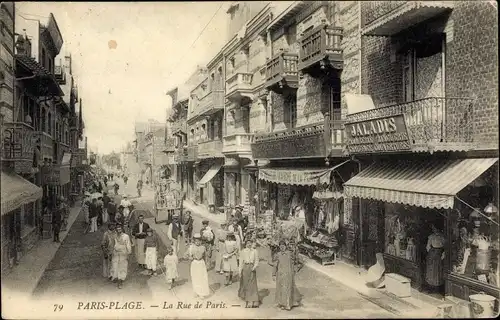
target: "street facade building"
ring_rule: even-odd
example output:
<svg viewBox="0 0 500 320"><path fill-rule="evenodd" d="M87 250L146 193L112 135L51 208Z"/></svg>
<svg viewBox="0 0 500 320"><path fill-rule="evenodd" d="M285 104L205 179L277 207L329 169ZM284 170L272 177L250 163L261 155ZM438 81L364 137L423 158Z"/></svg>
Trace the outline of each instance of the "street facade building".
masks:
<svg viewBox="0 0 500 320"><path fill-rule="evenodd" d="M2 229L2 272L7 271L42 238L51 237L51 215L42 215L44 207L54 208L58 197L70 198L72 188L70 181L70 167L73 153L79 149L78 143L83 137L83 124L81 104L78 114L76 110L78 96L71 70L71 56L66 56L57 67L54 59L59 55L63 42L55 17L51 14L46 21L24 24L14 19L15 4L8 2L2 2L2 71L2 136Z"/></svg>
<svg viewBox="0 0 500 320"><path fill-rule="evenodd" d="M497 22L497 9L487 2L404 2L374 1L347 4L353 12L360 10L361 20L351 27L361 35L353 54L357 59L358 75L348 80L356 90L348 90L343 101L347 108L345 130L347 151L358 162L360 172L344 183L345 212L358 228L353 254L359 265L375 264L377 252L383 252L386 271L397 273L407 278L416 289L434 294L468 300L470 295L480 292L499 298L498 197L498 33ZM344 57L349 47L345 44Z"/></svg>

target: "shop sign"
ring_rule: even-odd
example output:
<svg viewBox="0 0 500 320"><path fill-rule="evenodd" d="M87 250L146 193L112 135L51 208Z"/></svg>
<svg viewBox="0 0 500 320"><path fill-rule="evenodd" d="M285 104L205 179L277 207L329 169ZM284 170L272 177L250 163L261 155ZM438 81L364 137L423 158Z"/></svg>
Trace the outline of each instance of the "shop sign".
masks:
<svg viewBox="0 0 500 320"><path fill-rule="evenodd" d="M259 172L259 179L275 183L290 185L316 185L319 179L320 184L329 183L330 177L329 172L331 171L328 169L312 170L301 170L267 169L261 169Z"/></svg>
<svg viewBox="0 0 500 320"><path fill-rule="evenodd" d="M403 114L387 117L383 117L360 122L349 123L345 124L346 142L348 152L353 154L372 153L379 153L405 151L409 151L411 148L408 132Z"/></svg>

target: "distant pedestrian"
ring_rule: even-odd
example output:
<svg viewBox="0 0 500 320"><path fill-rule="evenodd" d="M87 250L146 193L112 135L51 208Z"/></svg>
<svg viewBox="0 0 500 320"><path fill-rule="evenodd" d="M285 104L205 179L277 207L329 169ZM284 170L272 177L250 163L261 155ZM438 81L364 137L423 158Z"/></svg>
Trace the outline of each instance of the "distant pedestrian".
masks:
<svg viewBox="0 0 500 320"><path fill-rule="evenodd" d="M112 281L112 255L114 247L114 244L116 236L115 227L114 223L110 223L108 226L108 230L103 234L103 238L101 244L103 252L103 277L108 278Z"/></svg>
<svg viewBox="0 0 500 320"><path fill-rule="evenodd" d="M211 264L212 252L215 239L215 235L213 231L209 225L209 221L207 220L203 220L202 225L203 225L200 231L202 242L205 246L206 247L205 262L208 270L211 268Z"/></svg>
<svg viewBox="0 0 500 320"><path fill-rule="evenodd" d="M113 185L115 195L118 195L119 187L118 183L115 182L114 187Z"/></svg>
<svg viewBox="0 0 500 320"><path fill-rule="evenodd" d="M118 280L118 288L122 289L123 285L123 281L126 279L128 271L128 258L131 253L131 244L129 236L124 232L123 227L120 225L116 227L116 231L117 235L115 241L112 259L113 280Z"/></svg>
<svg viewBox="0 0 500 320"><path fill-rule="evenodd" d="M248 308L250 303L252 308L259 307L259 301L257 281L256 270L257 269L259 260L257 250L253 248L253 242L248 239L245 243L245 247L240 253L239 262L240 285L238 295L240 298L246 302L246 307Z"/></svg>
<svg viewBox="0 0 500 320"><path fill-rule="evenodd" d="M223 263L224 259L223 257L226 252L225 251L225 241L227 237L226 224L224 223L222 224L221 225L221 229L218 231L216 239L215 248L215 272L217 273L224 274Z"/></svg>
<svg viewBox="0 0 500 320"><path fill-rule="evenodd" d="M147 236L144 243L145 257L145 264L148 271L149 269L150 275L156 275L158 255L159 246L160 244L160 240L157 234L151 228L147 228Z"/></svg>
<svg viewBox="0 0 500 320"><path fill-rule="evenodd" d="M53 237L53 241L59 243L60 241L59 236L63 218L60 209L56 208L55 210L51 210L52 212L52 217Z"/></svg>
<svg viewBox="0 0 500 320"><path fill-rule="evenodd" d="M177 255L179 251L179 239L182 234L183 229L181 224L180 223L179 218L176 214L172 219L172 224L171 222L168 226L167 237L171 240L173 249L175 254Z"/></svg>
<svg viewBox="0 0 500 320"><path fill-rule="evenodd" d="M147 236L147 231L150 227L144 220L144 215L140 214L138 219L138 223L132 228L132 235L135 239L136 256L137 262L139 266L144 268L146 267L145 260L145 239Z"/></svg>
<svg viewBox="0 0 500 320"><path fill-rule="evenodd" d="M117 206L113 198L110 198L108 203L107 206L108 221L111 223L115 223L115 219L117 211Z"/></svg>
<svg viewBox="0 0 500 320"><path fill-rule="evenodd" d="M210 291L208 279L208 275L206 266L205 261L205 256L206 250L204 246L201 241L201 235L198 233L193 236L194 243L190 245L186 255L188 259L192 260L190 268L190 272L193 291L198 298L204 298L210 296Z"/></svg>
<svg viewBox="0 0 500 320"><path fill-rule="evenodd" d="M191 243L192 240L193 228L194 221L190 211L186 211L184 217L183 218L184 237L186 241L186 243Z"/></svg>
<svg viewBox="0 0 500 320"><path fill-rule="evenodd" d="M280 251L275 255L274 262L273 278L276 282L275 302L277 306L284 310L290 310L294 307L300 305L301 295L295 284L295 267L294 258L292 252L288 249L285 241L280 241L279 245Z"/></svg>
<svg viewBox="0 0 500 320"><path fill-rule="evenodd" d="M131 209L132 204L131 203L128 199L128 195L124 195L122 201L121 199L120 205L123 209L123 215L126 220L128 220Z"/></svg>
<svg viewBox="0 0 500 320"><path fill-rule="evenodd" d="M89 207L90 228L90 230L91 233L98 231L97 223L98 211L97 199L93 198L91 203Z"/></svg>
<svg viewBox="0 0 500 320"><path fill-rule="evenodd" d="M237 259L238 259L239 248L235 237L232 232L228 232L224 245L223 264L223 268L225 275L226 280L225 281L225 286L230 286L233 282L233 277L238 271L238 263Z"/></svg>
<svg viewBox="0 0 500 320"><path fill-rule="evenodd" d="M164 258L165 276L166 280L169 285L169 289L171 289L175 286L175 281L178 277L178 257L175 253L173 249L174 248L169 247L168 249L167 247L167 253L165 257Z"/></svg>
<svg viewBox="0 0 500 320"><path fill-rule="evenodd" d="M104 181L104 185L107 186L108 181L108 177L106 176L104 176L103 181Z"/></svg>
<svg viewBox="0 0 500 320"><path fill-rule="evenodd" d="M103 223L107 223L109 220L109 218L108 207L111 200L111 198L109 197L107 192L104 192L103 195L102 199L103 205Z"/></svg>
<svg viewBox="0 0 500 320"><path fill-rule="evenodd" d="M127 185L128 177L126 176L123 177L124 183L126 185Z"/></svg>
<svg viewBox="0 0 500 320"><path fill-rule="evenodd" d="M97 223L98 227L102 226L104 222L104 217L103 213L104 209L104 205L102 199L102 197L99 197L97 200L97 206L98 210Z"/></svg>
<svg viewBox="0 0 500 320"><path fill-rule="evenodd" d="M237 218L233 218L232 222L228 227L228 231L234 233L238 246L238 248L242 249L243 233L242 229L238 222L239 222Z"/></svg>

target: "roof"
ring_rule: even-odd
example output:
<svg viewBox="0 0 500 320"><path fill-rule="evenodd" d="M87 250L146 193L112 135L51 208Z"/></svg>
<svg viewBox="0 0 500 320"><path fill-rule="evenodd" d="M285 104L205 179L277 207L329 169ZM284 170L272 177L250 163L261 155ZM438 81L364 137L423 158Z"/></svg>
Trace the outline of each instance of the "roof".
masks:
<svg viewBox="0 0 500 320"><path fill-rule="evenodd" d="M42 79L48 81L48 88L52 91L53 95L64 96L64 94L56 80L55 76L33 58L25 55L16 55L16 62L32 72L34 76L40 77Z"/></svg>

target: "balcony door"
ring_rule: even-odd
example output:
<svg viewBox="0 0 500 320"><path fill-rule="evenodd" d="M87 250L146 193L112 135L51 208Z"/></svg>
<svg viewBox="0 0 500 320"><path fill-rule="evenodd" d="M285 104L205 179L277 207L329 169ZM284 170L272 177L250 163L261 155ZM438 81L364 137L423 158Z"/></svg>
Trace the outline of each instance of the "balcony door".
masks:
<svg viewBox="0 0 500 320"><path fill-rule="evenodd" d="M429 138L436 139L441 139L443 135L445 108L444 70L445 66L445 40L443 35L439 34L430 37L417 43L419 45L408 49L403 53L402 65L403 95L404 102L409 103L415 101L420 101L408 105L405 116L406 116L407 124L411 128L416 140L428 141Z"/></svg>

